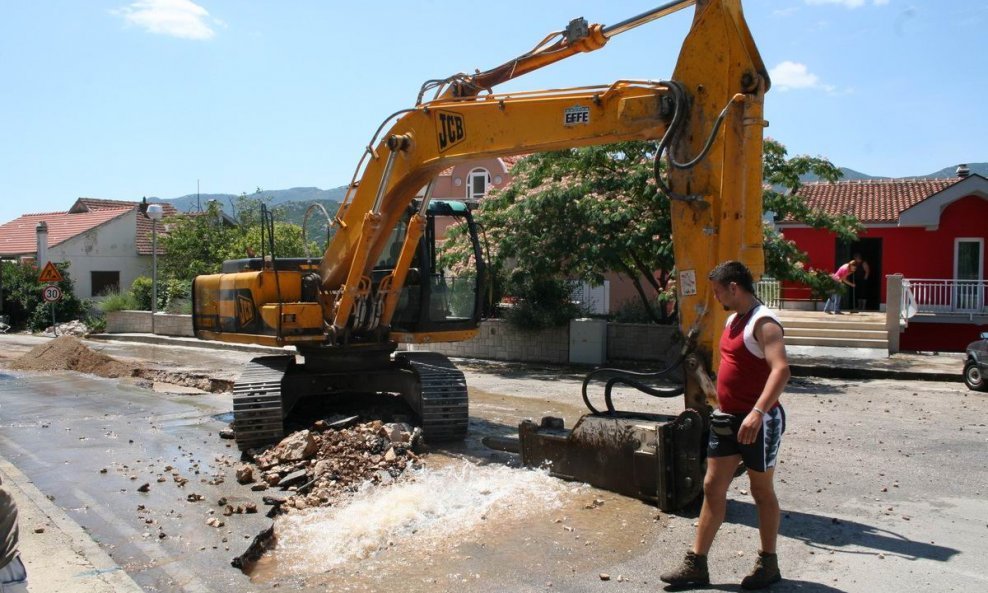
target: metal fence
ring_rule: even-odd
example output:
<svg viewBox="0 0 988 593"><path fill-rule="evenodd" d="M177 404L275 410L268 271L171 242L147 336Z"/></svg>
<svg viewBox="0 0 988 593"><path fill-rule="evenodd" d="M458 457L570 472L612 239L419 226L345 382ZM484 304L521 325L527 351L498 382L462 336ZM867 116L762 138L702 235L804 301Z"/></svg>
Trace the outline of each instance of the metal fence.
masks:
<svg viewBox="0 0 988 593"><path fill-rule="evenodd" d="M781 286L780 281L768 276L764 276L761 280L754 284L757 297L768 307L772 309L777 309L781 308Z"/></svg>
<svg viewBox="0 0 988 593"><path fill-rule="evenodd" d="M979 314L988 313L988 281L941 279L903 279L902 304L902 311L908 318L917 313L932 313Z"/></svg>

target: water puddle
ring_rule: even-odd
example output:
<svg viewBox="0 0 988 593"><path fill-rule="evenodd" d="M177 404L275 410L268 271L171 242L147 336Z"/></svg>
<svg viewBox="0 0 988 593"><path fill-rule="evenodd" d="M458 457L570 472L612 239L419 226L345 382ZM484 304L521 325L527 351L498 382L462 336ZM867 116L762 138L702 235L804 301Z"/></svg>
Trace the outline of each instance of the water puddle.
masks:
<svg viewBox="0 0 988 593"><path fill-rule="evenodd" d="M468 532L472 540L489 525L496 529L508 523L560 508L567 493L586 488L552 479L545 472L514 469L499 465L480 466L461 460L452 460L446 466L421 469L389 488L365 488L340 507L315 509L279 518L275 526L277 547L258 563L252 577L262 581L323 573L355 561L417 553L424 550L434 553L450 550Z"/></svg>
<svg viewBox="0 0 988 593"><path fill-rule="evenodd" d="M635 500L549 477L544 471L513 468L494 463L480 465L444 454L432 454L427 466L390 487L365 488L339 507L314 509L278 518L274 525L276 545L253 566L250 576L255 583L331 591L376 591L399 590L409 593L443 590L490 590L491 582L521 586L531 579L531 570L569 576L590 567L622 562L644 553L656 534L655 508Z"/></svg>

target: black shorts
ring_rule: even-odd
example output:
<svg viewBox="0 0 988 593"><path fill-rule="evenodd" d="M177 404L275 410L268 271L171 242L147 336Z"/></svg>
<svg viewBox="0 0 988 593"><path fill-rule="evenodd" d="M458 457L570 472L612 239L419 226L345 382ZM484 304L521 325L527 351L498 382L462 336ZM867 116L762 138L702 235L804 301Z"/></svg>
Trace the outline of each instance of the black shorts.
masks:
<svg viewBox="0 0 988 593"><path fill-rule="evenodd" d="M711 429L707 453L708 457L725 457L733 455L741 455L744 465L750 470L763 472L775 466L782 435L785 431L786 422L784 409L780 405L767 412L762 418L762 427L752 444L741 444L736 441L737 432L745 416L735 416L735 421L731 435L719 435Z"/></svg>

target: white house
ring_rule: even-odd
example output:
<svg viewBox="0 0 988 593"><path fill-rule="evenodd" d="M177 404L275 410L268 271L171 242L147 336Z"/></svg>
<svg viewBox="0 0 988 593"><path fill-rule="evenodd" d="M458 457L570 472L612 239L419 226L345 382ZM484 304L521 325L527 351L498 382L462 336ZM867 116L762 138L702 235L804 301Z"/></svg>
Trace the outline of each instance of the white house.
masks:
<svg viewBox="0 0 988 593"><path fill-rule="evenodd" d="M60 212L24 215L0 226L0 258L22 261L34 261L37 254L37 227L42 222L46 223L48 235L48 259L56 263L68 262L68 274L74 283L75 294L80 298L92 298L112 290L127 289L139 275L150 276L152 263L151 238L152 223L140 210L140 203L86 198L79 198L67 212ZM169 217L177 212L172 205L163 204L164 214ZM159 244L158 255L163 253ZM158 232L163 230L159 222Z"/></svg>

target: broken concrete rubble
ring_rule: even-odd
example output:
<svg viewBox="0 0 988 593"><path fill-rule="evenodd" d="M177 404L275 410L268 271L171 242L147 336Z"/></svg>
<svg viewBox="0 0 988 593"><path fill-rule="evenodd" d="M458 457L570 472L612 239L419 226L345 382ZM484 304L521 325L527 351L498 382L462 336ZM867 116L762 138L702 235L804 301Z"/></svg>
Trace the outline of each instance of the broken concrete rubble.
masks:
<svg viewBox="0 0 988 593"><path fill-rule="evenodd" d="M238 476L252 474L261 476L261 481L253 486L276 486L288 491L288 496L277 506L284 512L334 504L340 497L352 492L365 483L384 485L392 483L409 467L420 463L419 457L413 452L411 446L415 437L415 429L404 423L384 423L376 421L353 425L353 417L330 422L319 420L311 428L288 435L279 443L265 450L254 450L253 463L248 462L238 468Z"/></svg>

